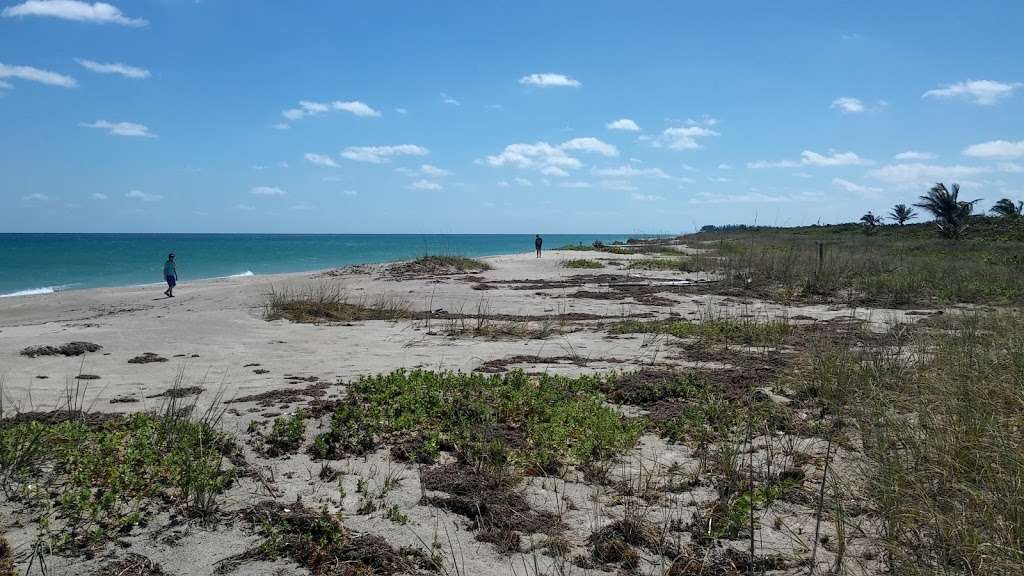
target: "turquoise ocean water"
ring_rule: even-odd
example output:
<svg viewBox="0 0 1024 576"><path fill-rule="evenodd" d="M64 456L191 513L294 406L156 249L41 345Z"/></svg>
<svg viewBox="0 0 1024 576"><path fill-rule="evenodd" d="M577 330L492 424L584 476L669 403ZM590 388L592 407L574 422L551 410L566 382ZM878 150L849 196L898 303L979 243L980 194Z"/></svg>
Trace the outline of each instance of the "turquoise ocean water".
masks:
<svg viewBox="0 0 1024 576"><path fill-rule="evenodd" d="M527 252L533 250L533 235L523 234L465 235L343 235L223 234L0 234L0 297L50 293L65 290L162 282L162 266L169 252L176 253L180 282L208 278L306 271L354 264L384 262L409 259L426 254L453 254L473 257ZM573 235L544 235L545 249L598 240L608 243L628 239L628 235L577 234Z"/></svg>

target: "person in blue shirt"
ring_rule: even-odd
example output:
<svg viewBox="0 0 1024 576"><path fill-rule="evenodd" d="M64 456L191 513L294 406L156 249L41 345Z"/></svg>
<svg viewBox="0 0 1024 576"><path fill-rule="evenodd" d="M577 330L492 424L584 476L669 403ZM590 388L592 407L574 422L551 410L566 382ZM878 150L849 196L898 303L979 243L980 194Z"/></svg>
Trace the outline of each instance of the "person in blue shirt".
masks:
<svg viewBox="0 0 1024 576"><path fill-rule="evenodd" d="M163 270L168 289L163 293L168 297L174 297L173 290L176 285L177 274L175 260L175 253L170 253L167 260L164 265Z"/></svg>

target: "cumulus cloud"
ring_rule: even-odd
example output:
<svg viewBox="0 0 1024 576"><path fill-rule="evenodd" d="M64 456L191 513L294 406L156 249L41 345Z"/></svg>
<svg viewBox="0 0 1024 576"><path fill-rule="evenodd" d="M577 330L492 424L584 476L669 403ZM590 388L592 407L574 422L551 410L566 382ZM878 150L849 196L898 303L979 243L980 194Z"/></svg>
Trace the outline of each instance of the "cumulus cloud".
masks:
<svg viewBox="0 0 1024 576"><path fill-rule="evenodd" d="M400 114L401 115L407 115L409 111L405 108L399 107L394 109L396 113Z"/></svg>
<svg viewBox="0 0 1024 576"><path fill-rule="evenodd" d="M719 136L718 132L704 126L693 125L682 127L672 127L665 129L655 142L655 146L664 146L671 149L679 150L698 149L702 147L698 140L704 138L711 136ZM714 125L713 121L708 125Z"/></svg>
<svg viewBox="0 0 1024 576"><path fill-rule="evenodd" d="M355 190L343 190L341 195L348 196L357 196L358 192Z"/></svg>
<svg viewBox="0 0 1024 576"><path fill-rule="evenodd" d="M407 188L414 190L442 190L443 186L437 182L424 179L420 179L408 185Z"/></svg>
<svg viewBox="0 0 1024 576"><path fill-rule="evenodd" d="M690 204L730 204L753 203L779 203L802 202L812 202L821 200L822 194L806 192L787 194L768 194L754 190L749 192L738 194L724 194L705 192L696 193L689 201Z"/></svg>
<svg viewBox="0 0 1024 576"><path fill-rule="evenodd" d="M519 143L507 145L501 154L487 156L485 160L491 166L498 167L507 165L520 168L555 166L573 169L581 167L582 163L577 159L570 156L562 148L550 145L546 142L538 142L534 144Z"/></svg>
<svg viewBox="0 0 1024 576"><path fill-rule="evenodd" d="M111 63L102 63L80 58L75 61L85 68L91 71L102 74L115 74L132 79L144 79L150 77L150 72L142 68L130 66L119 62Z"/></svg>
<svg viewBox="0 0 1024 576"><path fill-rule="evenodd" d="M559 183L559 187L569 189L587 189L593 187L589 182L581 181L570 181L568 182L563 182Z"/></svg>
<svg viewBox="0 0 1024 576"><path fill-rule="evenodd" d="M92 123L80 123L79 126L88 128L103 129L108 131L108 134L113 135L127 137L134 137L157 138L157 135L150 132L148 127L142 124L126 122L111 122L104 120L99 120Z"/></svg>
<svg viewBox="0 0 1024 576"><path fill-rule="evenodd" d="M556 166L548 166L543 168L540 172L542 175L556 177L568 177L569 173L563 169Z"/></svg>
<svg viewBox="0 0 1024 576"><path fill-rule="evenodd" d="M0 63L0 79L9 78L35 82L55 86L66 88L73 88L77 87L77 82L71 77L53 72L36 68L29 66L13 66ZM7 88L10 84L5 83Z"/></svg>
<svg viewBox="0 0 1024 576"><path fill-rule="evenodd" d="M445 177L451 175L451 172L447 170L428 164L423 164L420 168L420 172L425 175L430 177L437 178Z"/></svg>
<svg viewBox="0 0 1024 576"><path fill-rule="evenodd" d="M621 118L606 124L607 129L611 130L630 131L639 131L640 127L632 119L626 118Z"/></svg>
<svg viewBox="0 0 1024 576"><path fill-rule="evenodd" d="M399 156L424 156L429 154L429 150L418 145L406 144L401 145L383 146L363 146L349 147L342 151L341 156L347 159L355 161L371 163L383 163L390 162L392 157Z"/></svg>
<svg viewBox="0 0 1024 576"><path fill-rule="evenodd" d="M298 107L284 110L281 114L286 119L292 121L297 121L307 117L311 117L323 114L333 110L336 111L345 111L359 117L380 117L381 113L370 106L360 101L338 101L329 102L300 101Z"/></svg>
<svg viewBox="0 0 1024 576"><path fill-rule="evenodd" d="M130 199L139 200L146 202L154 202L162 200L163 196L159 194L145 192L138 190L131 190L125 194L125 197Z"/></svg>
<svg viewBox="0 0 1024 576"><path fill-rule="evenodd" d="M638 187L626 180L604 180L599 183L601 187L608 190L627 191L633 191L638 190Z"/></svg>
<svg viewBox="0 0 1024 576"><path fill-rule="evenodd" d="M251 211L255 210L255 207L251 205L243 204L236 204L235 208L242 211Z"/></svg>
<svg viewBox="0 0 1024 576"><path fill-rule="evenodd" d="M519 83L525 85L548 87L580 87L582 84L577 80L562 74L550 73L533 73L519 79Z"/></svg>
<svg viewBox="0 0 1024 576"><path fill-rule="evenodd" d="M619 178L642 177L667 179L671 177L662 170L658 168L640 168L630 165L623 165L618 167L610 168L595 169L591 171L593 175L609 178Z"/></svg>
<svg viewBox="0 0 1024 576"><path fill-rule="evenodd" d="M92 4L76 0L29 0L25 2L5 8L1 14L5 17L23 17L28 16L49 17L67 20L102 24L109 23L126 26L137 27L145 26L148 22L140 18L130 18L126 16L116 7L110 4L99 2Z"/></svg>
<svg viewBox="0 0 1024 576"><path fill-rule="evenodd" d="M834 178L832 181L833 185L847 192L858 194L866 198L873 198L877 197L883 191L879 188L862 185L840 178Z"/></svg>
<svg viewBox="0 0 1024 576"><path fill-rule="evenodd" d="M336 168L338 165L330 156L316 153L306 153L303 158L312 164L319 166Z"/></svg>
<svg viewBox="0 0 1024 576"><path fill-rule="evenodd" d="M257 186L250 189L249 193L253 195L264 196L283 196L287 195L287 192L278 187L266 186Z"/></svg>
<svg viewBox="0 0 1024 576"><path fill-rule="evenodd" d="M909 187L918 186L926 186L942 181L956 180L990 171L990 168L981 166L949 165L937 165L921 163L904 163L884 166L866 172L867 176L892 185Z"/></svg>
<svg viewBox="0 0 1024 576"><path fill-rule="evenodd" d="M1023 84L1018 82L1014 83L1007 83L989 80L969 80L927 91L923 94L921 98L938 98L942 99L959 98L967 99L976 104L990 106L1013 95Z"/></svg>
<svg viewBox="0 0 1024 576"><path fill-rule="evenodd" d="M907 151L896 154L893 158L897 160L906 161L912 161L931 160L936 158L935 154L929 152L911 151Z"/></svg>
<svg viewBox="0 0 1024 576"><path fill-rule="evenodd" d="M563 143L560 147L564 150L569 150L596 153L605 156L612 157L619 156L619 151L615 146L592 137L581 137L572 139Z"/></svg>
<svg viewBox="0 0 1024 576"><path fill-rule="evenodd" d="M638 201L647 202L659 201L664 199L664 197L657 195L650 194L632 193L631 198Z"/></svg>
<svg viewBox="0 0 1024 576"><path fill-rule="evenodd" d="M753 169L776 168L791 168L800 166L800 163L790 160L781 160L775 161L760 160L747 163L747 168Z"/></svg>
<svg viewBox="0 0 1024 576"><path fill-rule="evenodd" d="M513 180L517 185L525 187L530 187L534 184L528 179L520 177L517 177Z"/></svg>
<svg viewBox="0 0 1024 576"><path fill-rule="evenodd" d="M860 99L852 97L839 97L832 101L830 108L833 109L838 109L844 113L861 113L866 111L866 107Z"/></svg>
<svg viewBox="0 0 1024 576"><path fill-rule="evenodd" d="M1008 162L1001 162L997 163L996 167L999 171L1009 173L1024 173L1024 166L1016 163Z"/></svg>
<svg viewBox="0 0 1024 576"><path fill-rule="evenodd" d="M441 101L445 104L456 106L461 106L461 101L447 94L442 92L440 95Z"/></svg>
<svg viewBox="0 0 1024 576"><path fill-rule="evenodd" d="M963 154L970 157L989 158L999 158L1004 159L1024 157L1024 140L1014 142L1003 140L996 140L969 146L963 150Z"/></svg>
<svg viewBox="0 0 1024 576"><path fill-rule="evenodd" d="M94 193L90 195L90 198L94 200L106 200L108 199L108 195L104 193Z"/></svg>
<svg viewBox="0 0 1024 576"><path fill-rule="evenodd" d="M801 160L803 164L808 165L826 167L841 166L860 165L870 164L870 161L861 158L856 154L852 152L834 152L830 155L826 156L810 150L804 150L801 155Z"/></svg>
<svg viewBox="0 0 1024 576"><path fill-rule="evenodd" d="M50 196L40 193L32 193L27 195L23 195L21 198L22 201L27 202L45 202L50 200Z"/></svg>

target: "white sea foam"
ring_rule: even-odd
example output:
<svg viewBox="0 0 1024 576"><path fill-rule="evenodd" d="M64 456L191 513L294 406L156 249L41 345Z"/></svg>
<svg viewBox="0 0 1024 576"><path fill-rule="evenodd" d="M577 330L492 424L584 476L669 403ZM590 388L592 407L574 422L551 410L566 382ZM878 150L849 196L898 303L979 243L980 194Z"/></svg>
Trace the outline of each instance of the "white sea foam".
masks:
<svg viewBox="0 0 1024 576"><path fill-rule="evenodd" d="M36 295L52 294L66 288L71 285L66 285L62 286L51 286L22 290L5 294L0 294L0 298Z"/></svg>
<svg viewBox="0 0 1024 576"><path fill-rule="evenodd" d="M228 276L229 278L248 277L256 275L251 271L247 270L245 272Z"/></svg>

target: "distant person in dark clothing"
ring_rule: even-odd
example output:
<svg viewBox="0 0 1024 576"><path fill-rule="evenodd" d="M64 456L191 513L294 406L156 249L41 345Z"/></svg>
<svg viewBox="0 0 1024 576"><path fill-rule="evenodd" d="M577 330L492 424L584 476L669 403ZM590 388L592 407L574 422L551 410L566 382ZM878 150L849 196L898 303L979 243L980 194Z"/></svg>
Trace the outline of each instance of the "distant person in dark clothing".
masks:
<svg viewBox="0 0 1024 576"><path fill-rule="evenodd" d="M538 234L539 235L535 235L535 241L534 241L536 252L536 257L541 259L542 253L542 247L543 241L542 237Z"/></svg>
<svg viewBox="0 0 1024 576"><path fill-rule="evenodd" d="M174 253L170 253L163 269L165 280L167 282L168 288L164 293L167 297L174 297L173 290L176 285L177 271L176 273L175 255Z"/></svg>

